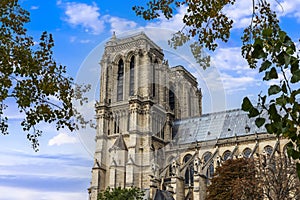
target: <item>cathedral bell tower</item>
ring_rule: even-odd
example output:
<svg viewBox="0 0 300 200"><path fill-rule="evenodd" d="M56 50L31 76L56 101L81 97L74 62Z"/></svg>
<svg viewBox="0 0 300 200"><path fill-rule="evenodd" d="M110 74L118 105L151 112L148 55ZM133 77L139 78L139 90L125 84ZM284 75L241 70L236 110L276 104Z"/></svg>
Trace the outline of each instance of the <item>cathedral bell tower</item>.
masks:
<svg viewBox="0 0 300 200"><path fill-rule="evenodd" d="M104 190L108 187L129 187L134 186L144 189L149 188L150 182L149 176L153 173L151 169L151 164L158 159L154 151L165 146L171 139L171 126L174 119L174 113L167 102L168 88L169 80L166 73L169 69L167 65L163 63L163 54L162 49L153 42L143 32L126 38L117 38L114 33L112 37L106 44L104 53L100 62L101 67L100 94L100 100L96 105L97 132L96 137L95 163L92 169L92 177L91 186L89 190L91 200L96 200L98 193Z"/></svg>

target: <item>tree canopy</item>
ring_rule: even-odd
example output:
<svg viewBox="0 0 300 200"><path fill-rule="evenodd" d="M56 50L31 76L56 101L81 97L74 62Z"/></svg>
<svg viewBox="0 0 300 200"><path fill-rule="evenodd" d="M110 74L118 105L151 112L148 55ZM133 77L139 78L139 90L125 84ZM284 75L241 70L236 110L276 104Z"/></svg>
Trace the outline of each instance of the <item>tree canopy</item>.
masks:
<svg viewBox="0 0 300 200"><path fill-rule="evenodd" d="M144 195L144 192L139 189L135 187L129 188L120 188L122 187L114 188L112 189L108 187L106 190L100 193L99 192L98 200L142 200Z"/></svg>
<svg viewBox="0 0 300 200"><path fill-rule="evenodd" d="M269 82L267 94L259 94L259 104L254 106L246 96L243 101L242 109L248 113L249 117L256 117L256 126L265 126L268 133L276 134L279 137L285 137L290 139L288 146L288 154L295 159L300 159L300 136L299 132L300 118L300 106L298 101L300 92L299 85L300 77L299 60L299 52L296 48L294 42L280 26L279 20L275 12L271 7L269 0L252 0L252 19L249 25L245 28L241 37L242 41L241 52L242 56L246 59L250 68L258 68L259 72L263 75L263 81ZM234 22L225 11L226 7L234 6L236 0L220 0L210 1L202 0L198 1L188 0L170 0L164 1L148 0L146 5L132 7L137 15L142 17L147 20L152 20L162 16L170 20L179 7L186 9L183 19L184 27L173 35L169 42L172 47L176 48L192 40L194 41L190 46L192 52L197 62L204 68L209 66L210 57L203 54L203 49L214 51L218 46L218 41L226 42L229 40L231 31ZM261 117L263 112L268 113L267 118ZM300 164L296 165L300 177Z"/></svg>
<svg viewBox="0 0 300 200"><path fill-rule="evenodd" d="M42 122L55 123L57 129L65 127L72 131L78 127L77 119L84 125L87 123L75 108L72 99L77 98L82 104L87 100L82 96L82 92L88 90L89 86L75 86L71 77L67 76L66 71L66 67L56 63L53 56L54 41L52 35L46 32L42 32L39 43L35 44L33 37L29 36L24 25L30 21L30 14L19 5L18 0L1 0L0 3L0 129L3 134L8 134L9 117L5 111L11 106L17 105L19 112L23 113L24 118L21 122L22 129L28 132L27 137L32 143L32 147L38 151L38 137L41 136L42 131L37 129L36 125Z"/></svg>
<svg viewBox="0 0 300 200"><path fill-rule="evenodd" d="M261 199L261 192L258 186L258 181L255 176L256 174L255 169L255 165L252 159L239 158L241 159L230 159L224 162L222 166L218 166L209 186L207 190L208 194L206 200L226 200L257 199Z"/></svg>
<svg viewBox="0 0 300 200"><path fill-rule="evenodd" d="M272 158L268 155L261 155L255 160L256 166L256 176L259 182L263 197L262 199L283 200L281 199L289 200L300 199L300 184L299 179L297 176L297 172L295 162L289 158L287 156L285 153L277 153L276 151L276 155Z"/></svg>
<svg viewBox="0 0 300 200"><path fill-rule="evenodd" d="M262 199L279 200L283 199L287 200L292 199L299 199L300 183L296 171L295 163L293 162L283 154L276 154L272 159L269 155L260 155L256 158L243 158L226 160L222 165L216 168L216 172L211 180L211 184L208 186L208 190L207 200L236 200L249 200Z"/></svg>

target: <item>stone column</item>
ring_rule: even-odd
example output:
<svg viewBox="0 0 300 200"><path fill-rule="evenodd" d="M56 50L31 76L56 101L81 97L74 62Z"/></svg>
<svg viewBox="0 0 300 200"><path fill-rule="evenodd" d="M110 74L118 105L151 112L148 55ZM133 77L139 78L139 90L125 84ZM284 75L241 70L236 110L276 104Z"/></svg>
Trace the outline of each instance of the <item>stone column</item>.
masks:
<svg viewBox="0 0 300 200"><path fill-rule="evenodd" d="M199 174L195 174L194 177L194 200L200 200L200 176Z"/></svg>
<svg viewBox="0 0 300 200"><path fill-rule="evenodd" d="M184 179L181 177L175 176L171 178L171 187L173 188L174 192L174 200L184 200L185 196L184 191Z"/></svg>
<svg viewBox="0 0 300 200"><path fill-rule="evenodd" d="M110 174L109 179L109 184L110 188L116 188L116 180L117 182L116 177L117 174L116 173L117 168L116 170L116 165L114 164L112 165L111 166L109 170Z"/></svg>
<svg viewBox="0 0 300 200"><path fill-rule="evenodd" d="M149 97L151 93L150 86L151 81L150 80L150 66L149 68L150 63L148 55L146 51L144 51L139 54L141 54L140 59L140 69L141 73L140 74L140 78L139 76L141 83L140 81L140 86L139 88L140 92L139 94L143 97Z"/></svg>
<svg viewBox="0 0 300 200"><path fill-rule="evenodd" d="M96 162L95 160L95 164L93 168L92 169L92 179L90 188L88 189L89 191L90 200L97 200L98 193L100 192L100 187L99 189L100 183L100 172L99 167L96 166Z"/></svg>
<svg viewBox="0 0 300 200"><path fill-rule="evenodd" d="M205 200L206 196L207 188L206 181L206 177L203 175L199 175L199 200Z"/></svg>
<svg viewBox="0 0 300 200"><path fill-rule="evenodd" d="M106 59L104 58L103 58L100 63L101 67L100 84L101 82L100 97L100 102L101 104L106 103L107 97L107 64L104 60Z"/></svg>
<svg viewBox="0 0 300 200"><path fill-rule="evenodd" d="M134 162L131 156L131 155L130 153L128 161L126 165L126 187L130 187L134 186L134 175L135 177L134 170ZM132 151L132 149L129 149L131 153Z"/></svg>

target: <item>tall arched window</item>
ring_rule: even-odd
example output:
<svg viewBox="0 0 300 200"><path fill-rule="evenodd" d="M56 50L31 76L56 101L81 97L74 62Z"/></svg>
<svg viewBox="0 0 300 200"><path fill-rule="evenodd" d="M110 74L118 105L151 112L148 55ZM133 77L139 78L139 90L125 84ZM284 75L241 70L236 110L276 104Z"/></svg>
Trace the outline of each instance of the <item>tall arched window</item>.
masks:
<svg viewBox="0 0 300 200"><path fill-rule="evenodd" d="M174 88L171 84L169 91L169 106L171 110L174 110L175 106L175 97L174 92Z"/></svg>
<svg viewBox="0 0 300 200"><path fill-rule="evenodd" d="M268 145L264 147L264 150L266 154L270 156L271 155L273 151L273 147L272 147L269 145Z"/></svg>
<svg viewBox="0 0 300 200"><path fill-rule="evenodd" d="M250 156L252 152L252 150L251 149L247 147L247 148L244 149L243 154L244 158L250 158Z"/></svg>
<svg viewBox="0 0 300 200"><path fill-rule="evenodd" d="M192 161L186 169L185 174L185 184L191 186L193 186L194 180L194 172L193 163ZM191 158L192 156L191 154L187 154L184 158L183 161L184 163L188 162Z"/></svg>
<svg viewBox="0 0 300 200"><path fill-rule="evenodd" d="M118 69L117 84L117 101L122 101L123 99L123 87L124 71L124 63L122 59L120 59L118 65Z"/></svg>
<svg viewBox="0 0 300 200"><path fill-rule="evenodd" d="M209 161L212 155L210 152L206 152L203 157L203 159L205 163L207 163L207 164L208 166L206 173L207 180L206 182L208 185L209 181L209 178L212 178L214 173L214 164L212 158L211 161ZM211 163L208 163L206 162L210 162Z"/></svg>
<svg viewBox="0 0 300 200"><path fill-rule="evenodd" d="M159 60L155 59L153 67L152 76L153 76L152 85L152 96L155 97L156 93L156 84L155 86L156 80L156 69L158 65L158 61Z"/></svg>
<svg viewBox="0 0 300 200"><path fill-rule="evenodd" d="M132 56L130 62L130 84L129 95L132 96L134 95L134 72L135 62L135 58L136 57Z"/></svg>
<svg viewBox="0 0 300 200"><path fill-rule="evenodd" d="M225 161L229 159L230 159L231 153L231 151L227 150L223 153L223 160Z"/></svg>
<svg viewBox="0 0 300 200"><path fill-rule="evenodd" d="M191 116L192 110L192 98L193 94L192 96L193 92L191 87L188 92L188 96L187 94L188 100L188 106L187 107L188 111L188 115Z"/></svg>

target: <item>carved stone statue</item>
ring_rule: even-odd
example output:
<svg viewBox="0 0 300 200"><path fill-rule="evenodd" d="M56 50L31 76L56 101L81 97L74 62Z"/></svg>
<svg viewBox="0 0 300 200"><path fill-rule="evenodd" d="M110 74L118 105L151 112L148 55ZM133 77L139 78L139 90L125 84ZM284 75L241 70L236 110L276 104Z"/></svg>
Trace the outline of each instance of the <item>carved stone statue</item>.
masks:
<svg viewBox="0 0 300 200"><path fill-rule="evenodd" d="M194 160L194 170L195 174L198 174L200 169L201 162L199 158L197 156Z"/></svg>
<svg viewBox="0 0 300 200"><path fill-rule="evenodd" d="M172 168L172 175L174 176L178 176L179 174L179 168L178 170L179 166L179 165L176 160L173 160L172 163L171 167L172 165L171 170Z"/></svg>
<svg viewBox="0 0 300 200"><path fill-rule="evenodd" d="M159 167L157 163L153 162L152 161L151 167L152 175L157 178L158 178L159 174Z"/></svg>

